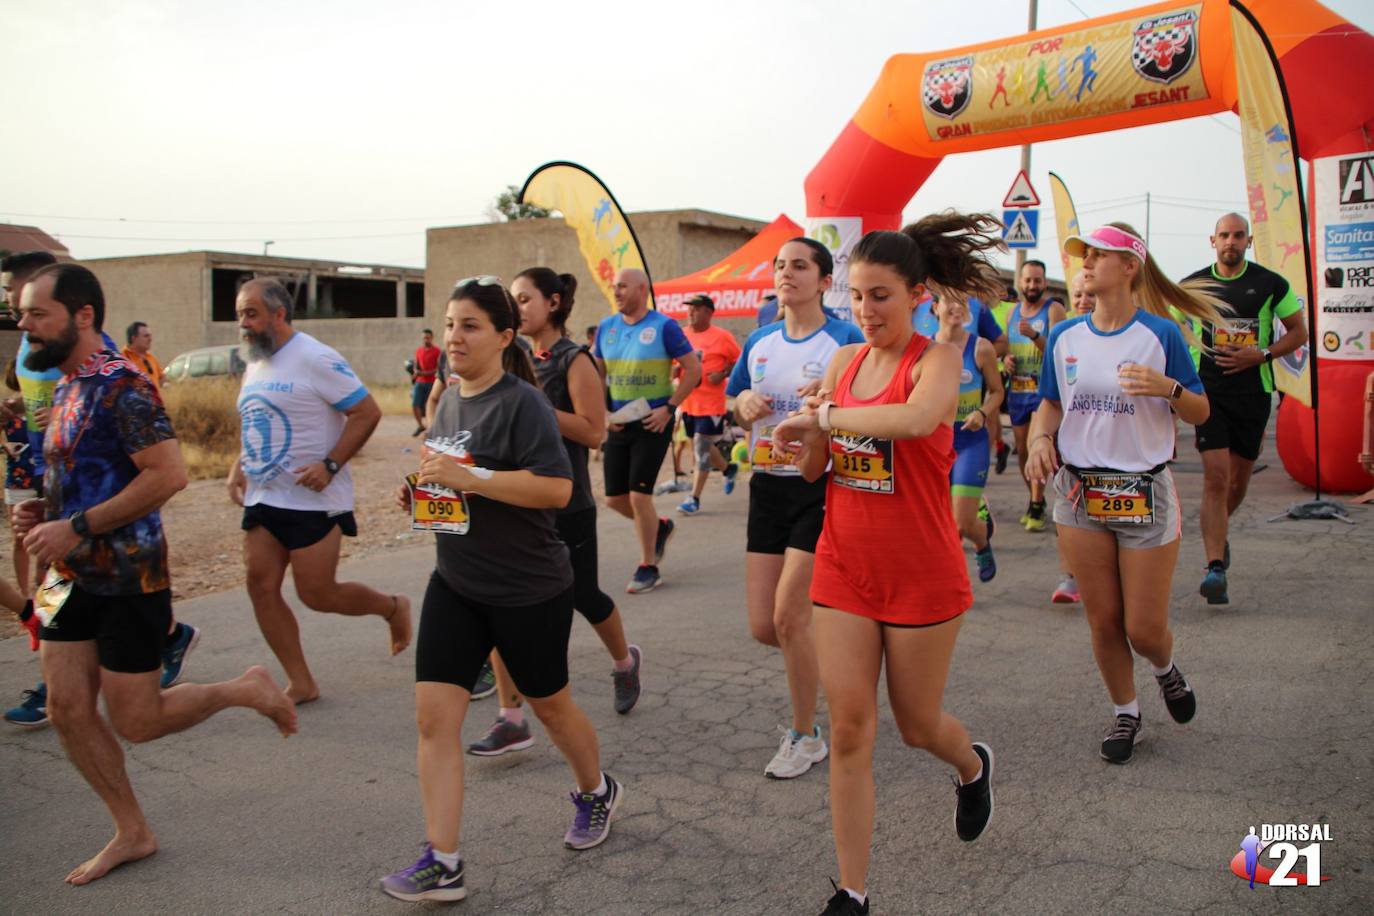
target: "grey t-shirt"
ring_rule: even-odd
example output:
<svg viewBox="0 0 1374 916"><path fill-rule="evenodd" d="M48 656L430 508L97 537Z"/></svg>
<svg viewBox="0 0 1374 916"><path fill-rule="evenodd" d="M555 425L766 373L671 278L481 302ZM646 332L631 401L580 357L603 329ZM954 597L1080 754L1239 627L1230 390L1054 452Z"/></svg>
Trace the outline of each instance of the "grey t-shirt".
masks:
<svg viewBox="0 0 1374 916"><path fill-rule="evenodd" d="M468 599L495 606L526 606L548 600L573 585L568 551L555 530L556 510L523 508L469 493L467 499L471 527L467 534L437 534L437 571L449 586ZM428 437L447 449L464 448L476 465L495 471L527 470L538 476L572 479L572 473L551 404L539 390L508 373L488 389L473 397L462 397L457 387L448 388L440 399Z"/></svg>

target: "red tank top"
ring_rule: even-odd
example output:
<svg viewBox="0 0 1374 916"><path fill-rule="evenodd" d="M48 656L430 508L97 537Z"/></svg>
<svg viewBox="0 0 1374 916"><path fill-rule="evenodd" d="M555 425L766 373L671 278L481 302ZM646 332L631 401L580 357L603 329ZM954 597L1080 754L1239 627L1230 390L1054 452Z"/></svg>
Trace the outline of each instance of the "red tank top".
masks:
<svg viewBox="0 0 1374 916"><path fill-rule="evenodd" d="M952 619L971 607L972 597L963 549L952 513L949 478L954 458L952 426L943 423L926 438L889 440L831 430L832 467L827 487L824 527L816 549L811 595L813 602L896 625L929 625ZM870 399L857 398L851 390L854 377L871 350L865 344L840 378L834 398L837 407L857 407L905 403L914 387L911 378L914 365L930 343L929 338L914 333L892 378L882 392Z"/></svg>

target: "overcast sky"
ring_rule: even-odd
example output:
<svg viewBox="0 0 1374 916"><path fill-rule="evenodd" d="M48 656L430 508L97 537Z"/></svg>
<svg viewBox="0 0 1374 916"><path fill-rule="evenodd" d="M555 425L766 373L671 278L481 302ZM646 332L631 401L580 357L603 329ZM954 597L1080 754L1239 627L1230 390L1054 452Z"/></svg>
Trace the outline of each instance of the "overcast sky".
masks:
<svg viewBox="0 0 1374 916"><path fill-rule="evenodd" d="M425 227L482 222L496 194L548 159L572 159L598 172L628 211L695 207L764 219L805 216L802 182L868 92L888 55L930 51L1021 34L1026 28L1026 0L973 0L964 3L864 2L845 14L840 3L699 0L687 5L602 0L594 4L319 0L219 3L166 0L0 0L5 39L0 67L8 105L0 164L0 220L37 225L60 237L78 258L206 249L260 253L269 239L272 254L423 266ZM1150 221L1152 248L1166 269L1178 276L1209 262L1208 233L1217 214L1245 206L1237 119L1227 115L1036 145L1031 179L1048 204L1047 170L1065 177L1085 225L1125 218L1144 228L1146 192L1156 198ZM996 210L1019 164L1015 148L947 158L906 209L908 218L944 207ZM1040 0L1041 28L1139 6L1116 0ZM1374 2L1330 0L1331 9L1374 32ZM1049 208L1039 255L1059 274Z"/></svg>

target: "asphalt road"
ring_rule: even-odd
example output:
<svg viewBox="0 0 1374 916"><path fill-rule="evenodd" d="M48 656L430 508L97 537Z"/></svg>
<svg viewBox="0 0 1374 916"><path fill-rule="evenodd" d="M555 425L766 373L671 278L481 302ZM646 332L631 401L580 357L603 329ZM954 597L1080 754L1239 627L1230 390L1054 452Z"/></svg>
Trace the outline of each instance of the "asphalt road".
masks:
<svg viewBox="0 0 1374 916"><path fill-rule="evenodd" d="M997 752L996 815L983 839L963 845L952 831L954 793L944 765L901 744L884 700L876 757L878 820L869 887L876 913L1368 912L1374 902L1371 701L1374 690L1374 510L1353 509L1359 523L1267 521L1304 495L1278 467L1271 440L1250 497L1234 521L1231 605L1209 608L1196 593L1202 563L1196 518L1201 471L1188 441L1176 470L1185 506L1185 543L1171 598L1177 660L1198 691L1199 714L1186 728L1170 722L1144 662L1137 665L1146 735L1131 765L1113 768L1098 759L1097 746L1110 714L1079 608L1047 602L1057 577L1052 534L1026 534L1013 524L1024 498L1013 470L989 487L1002 524L997 580L975 587L976 603L962 631L947 694L948 707ZM602 585L620 597L631 639L645 648L645 697L628 718L612 713L608 660L588 625L575 623L570 653L575 694L599 729L605 768L624 782L627 793L608 843L584 854L565 851L560 840L572 813L569 772L542 733L530 752L469 762L463 845L470 896L458 912L544 914L817 913L837 873L830 838L825 764L798 780L777 783L761 776L787 715L781 658L748 638L741 595L746 493L724 498L713 480L701 516L682 520L664 565L666 585L647 597L621 594L632 568L629 525L602 513ZM301 711L301 734L285 742L252 712L229 711L186 733L128 750L128 770L162 845L159 854L81 889L61 878L109 839L108 815L65 758L54 731L0 730L0 768L8 777L0 805L0 911L8 913L402 913L410 907L380 894L377 878L414 860L423 839L414 757L412 654L389 659L382 624L303 612L301 630L325 698ZM1327 822L1332 842L1320 844L1322 886L1250 889L1227 868L1251 824ZM188 670L193 680L222 679L269 658L241 589L187 601L177 611L205 634ZM430 548L408 548L345 566L344 574L419 598L433 561ZM36 659L14 638L0 644L0 698L13 699L38 676ZM463 741L478 738L497 710L490 699L474 705Z"/></svg>

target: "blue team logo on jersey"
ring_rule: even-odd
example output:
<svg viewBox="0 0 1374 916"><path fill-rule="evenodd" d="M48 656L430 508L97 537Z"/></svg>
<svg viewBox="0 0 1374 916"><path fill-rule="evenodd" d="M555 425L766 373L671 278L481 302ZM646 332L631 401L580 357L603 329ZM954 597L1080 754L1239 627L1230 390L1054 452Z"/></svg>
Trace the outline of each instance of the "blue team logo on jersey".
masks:
<svg viewBox="0 0 1374 916"><path fill-rule="evenodd" d="M803 364L801 371L804 378L813 380L823 378L825 373L825 365L819 361L809 361Z"/></svg>
<svg viewBox="0 0 1374 916"><path fill-rule="evenodd" d="M240 400L242 456L242 465L245 474L263 483L273 479L286 469L284 463L292 442L292 426L285 412L262 395L249 395Z"/></svg>
<svg viewBox="0 0 1374 916"><path fill-rule="evenodd" d="M335 372L350 378L356 378L355 374L347 363L342 361L334 361L331 367Z"/></svg>

